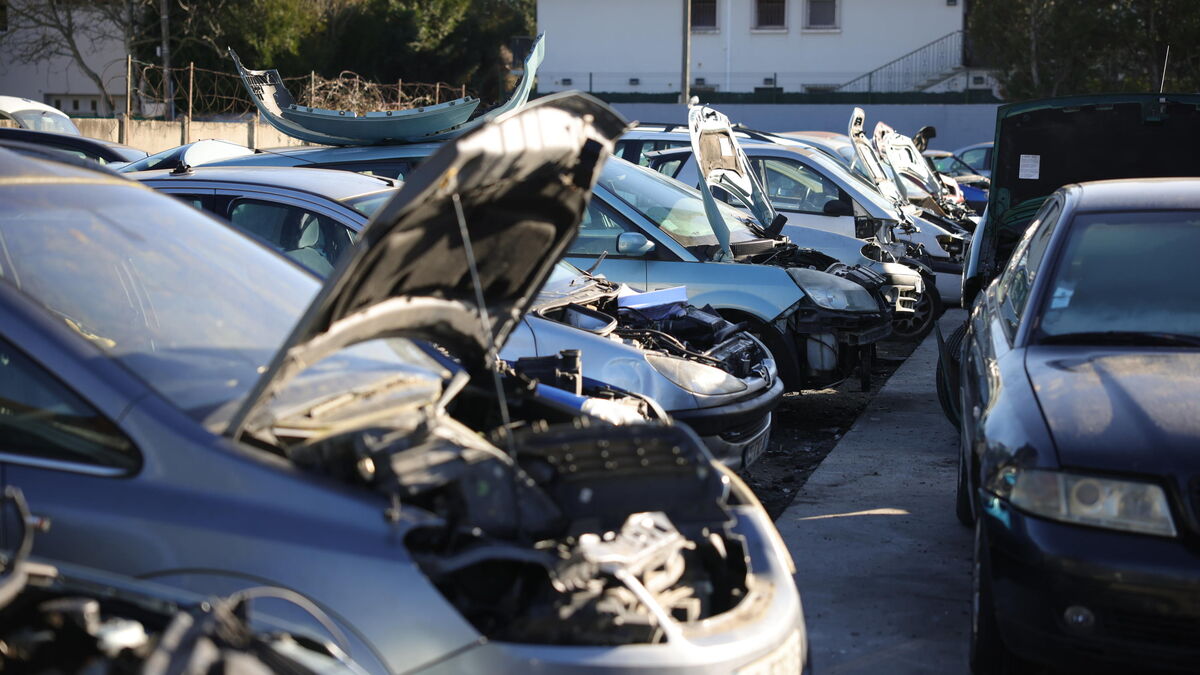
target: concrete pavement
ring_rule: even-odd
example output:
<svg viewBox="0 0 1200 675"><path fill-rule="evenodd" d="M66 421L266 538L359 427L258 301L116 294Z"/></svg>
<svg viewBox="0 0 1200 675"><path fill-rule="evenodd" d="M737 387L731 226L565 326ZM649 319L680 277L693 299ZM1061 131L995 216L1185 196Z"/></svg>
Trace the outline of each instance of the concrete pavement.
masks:
<svg viewBox="0 0 1200 675"><path fill-rule="evenodd" d="M804 605L813 666L819 675L935 673L967 673L972 535L954 517L954 497L957 463L957 432L944 418L936 398L934 375L937 358L937 337L930 335L894 374L803 487L795 501L776 523L797 564L796 579ZM944 336L965 319L964 310L951 310L940 320Z"/></svg>

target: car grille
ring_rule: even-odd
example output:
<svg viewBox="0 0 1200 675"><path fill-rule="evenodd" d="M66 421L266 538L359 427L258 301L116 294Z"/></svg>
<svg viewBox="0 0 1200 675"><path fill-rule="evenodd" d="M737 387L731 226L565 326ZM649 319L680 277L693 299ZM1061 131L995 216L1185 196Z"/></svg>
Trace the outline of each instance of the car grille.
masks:
<svg viewBox="0 0 1200 675"><path fill-rule="evenodd" d="M1200 638L1200 617L1174 616L1144 614L1118 610L1104 613L1104 621L1105 633L1116 639L1136 642L1187 647L1194 646Z"/></svg>

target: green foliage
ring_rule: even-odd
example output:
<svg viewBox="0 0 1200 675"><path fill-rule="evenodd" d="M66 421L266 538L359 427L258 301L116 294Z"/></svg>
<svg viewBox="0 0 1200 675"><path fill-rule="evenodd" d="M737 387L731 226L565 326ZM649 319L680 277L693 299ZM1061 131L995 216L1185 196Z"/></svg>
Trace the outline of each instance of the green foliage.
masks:
<svg viewBox="0 0 1200 675"><path fill-rule="evenodd" d="M231 45L250 68L276 68L285 76L306 75L310 70L330 78L348 70L380 83L441 81L485 92L485 98L497 99L505 70L511 59L507 46L512 37L533 33L535 0L170 0L173 64L178 66L193 62L202 67L233 72L225 50ZM158 35L157 2L147 3L140 30L147 35ZM138 57L155 62L153 40L148 41Z"/></svg>
<svg viewBox="0 0 1200 675"><path fill-rule="evenodd" d="M1194 91L1200 88L1200 9L1193 0L971 0L967 31L976 62L996 69L1006 98L1014 100L1089 93L1157 91L1161 82L1163 61L1167 45L1172 45L1166 80L1166 91Z"/></svg>

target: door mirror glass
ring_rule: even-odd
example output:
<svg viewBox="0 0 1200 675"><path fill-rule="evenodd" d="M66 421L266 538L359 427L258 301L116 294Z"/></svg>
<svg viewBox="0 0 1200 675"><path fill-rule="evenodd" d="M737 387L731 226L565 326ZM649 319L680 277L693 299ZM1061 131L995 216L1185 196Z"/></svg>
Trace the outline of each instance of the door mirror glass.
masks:
<svg viewBox="0 0 1200 675"><path fill-rule="evenodd" d="M651 252L656 248L655 243L650 241L642 233L624 232L618 236L617 243L617 252L619 255L632 257L641 257Z"/></svg>
<svg viewBox="0 0 1200 675"><path fill-rule="evenodd" d="M840 200L830 200L825 203L822 210L824 215L837 217L844 216L853 216L853 207L845 201Z"/></svg>

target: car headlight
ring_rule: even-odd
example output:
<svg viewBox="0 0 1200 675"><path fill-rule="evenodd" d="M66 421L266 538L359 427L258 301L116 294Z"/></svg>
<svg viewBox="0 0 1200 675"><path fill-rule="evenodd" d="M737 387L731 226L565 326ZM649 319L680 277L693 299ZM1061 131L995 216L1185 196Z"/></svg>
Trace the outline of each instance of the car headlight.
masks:
<svg viewBox="0 0 1200 675"><path fill-rule="evenodd" d="M818 306L826 309L865 312L879 311L879 307L873 296L862 286L854 282L835 275L806 268L788 268L788 273L805 294Z"/></svg>
<svg viewBox="0 0 1200 675"><path fill-rule="evenodd" d="M1013 506L1027 512L1059 521L1125 531L1172 537L1177 535L1164 490L1159 485L1138 481L1121 480L1035 469L1020 469L1010 466L998 471L988 485L989 491L1008 498Z"/></svg>
<svg viewBox="0 0 1200 675"><path fill-rule="evenodd" d="M720 369L680 358L656 354L646 354L646 360L657 372L679 387L694 394L705 395L719 395L736 393L748 389L747 385L739 379Z"/></svg>

